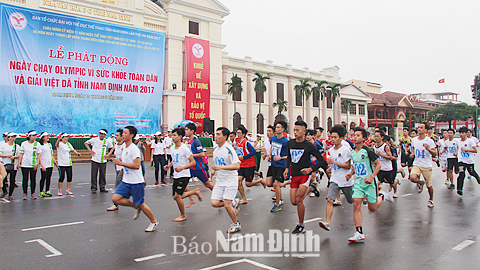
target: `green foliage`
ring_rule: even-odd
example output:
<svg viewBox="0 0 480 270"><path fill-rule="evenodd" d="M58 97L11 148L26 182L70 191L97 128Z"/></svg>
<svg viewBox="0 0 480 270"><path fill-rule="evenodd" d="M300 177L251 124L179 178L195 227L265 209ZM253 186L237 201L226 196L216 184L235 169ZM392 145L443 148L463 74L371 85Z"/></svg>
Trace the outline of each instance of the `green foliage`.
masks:
<svg viewBox="0 0 480 270"><path fill-rule="evenodd" d="M300 84L296 85L295 85L294 89L296 93L297 97L301 98L302 100L303 117L301 118L305 118L305 100L308 100L312 93L312 90L309 81L313 78L309 77L308 78L300 79Z"/></svg>
<svg viewBox="0 0 480 270"><path fill-rule="evenodd" d="M438 107L428 112L429 118L437 122L448 122L451 128L451 122L457 120L465 121L469 119L475 115L475 106L469 105L466 103L460 103L458 104L450 102L446 104Z"/></svg>
<svg viewBox="0 0 480 270"><path fill-rule="evenodd" d="M279 99L277 101L273 103L273 108L278 107L278 111L277 115L278 115L285 111L285 113L288 109L288 101Z"/></svg>
<svg viewBox="0 0 480 270"><path fill-rule="evenodd" d="M236 113L236 101L234 97L234 95L238 93L238 94L243 92L242 81L242 79L236 74L232 74L231 81L226 83L227 87L228 85L227 94L231 95L234 102L234 110Z"/></svg>

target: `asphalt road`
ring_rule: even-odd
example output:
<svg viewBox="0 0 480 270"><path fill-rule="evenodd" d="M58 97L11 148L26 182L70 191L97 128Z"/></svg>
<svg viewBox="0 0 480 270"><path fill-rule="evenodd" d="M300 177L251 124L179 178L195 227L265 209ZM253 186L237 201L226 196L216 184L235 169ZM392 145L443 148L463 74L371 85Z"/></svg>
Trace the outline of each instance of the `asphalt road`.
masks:
<svg viewBox="0 0 480 270"><path fill-rule="evenodd" d="M200 187L204 200L187 209L187 220L179 224L171 221L178 216L178 209L171 197L171 186L153 186L153 168L147 167L147 180L146 201L160 222L156 232L144 233L149 221L143 214L137 221L132 220L133 209L122 207L117 212L106 212L111 200L111 193L91 195L89 183L90 164L74 164L73 196L67 196L25 201L21 200L21 187L14 192L15 201L0 203L0 269L174 269L396 269L477 269L480 262L478 238L480 231L480 219L479 204L480 187L474 179L466 180L463 197L446 188L444 173L434 166L435 208L427 208L427 191L417 194L415 185L403 178L396 203L384 203L377 212L371 213L363 206L363 226L366 239L363 243L348 243L347 239L355 232L351 207L342 196L343 206L335 206L330 233L318 227L318 221L325 218L326 179L320 183L321 198L306 198L306 229L320 238L320 251L304 252L291 252L291 245L280 245L280 251L272 252L270 234L279 236L282 232L289 238L297 222L296 208L290 204L288 187L283 190L285 204L281 212L270 214L273 192L260 186L245 189L250 203L242 206L239 217L242 227L240 239L229 239L225 232L231 223L224 209L216 209L210 206L209 200L211 192L199 182L191 183L191 187ZM107 174L107 188L113 188L115 174L113 164L109 164ZM249 233L263 235L263 251L247 245L259 239ZM57 171L53 176L52 193L56 195ZM17 175L17 183L20 184L21 175Z"/></svg>

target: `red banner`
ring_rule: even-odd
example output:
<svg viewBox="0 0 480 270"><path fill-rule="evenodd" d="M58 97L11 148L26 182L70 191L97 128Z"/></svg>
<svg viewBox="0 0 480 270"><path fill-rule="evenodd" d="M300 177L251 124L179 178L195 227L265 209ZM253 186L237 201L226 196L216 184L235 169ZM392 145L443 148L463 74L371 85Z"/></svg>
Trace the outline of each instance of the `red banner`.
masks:
<svg viewBox="0 0 480 270"><path fill-rule="evenodd" d="M193 121L197 126L197 134L203 130L203 121L205 117L209 117L210 109L210 50L209 41L202 40L189 37L185 37L186 67L186 90L185 119Z"/></svg>

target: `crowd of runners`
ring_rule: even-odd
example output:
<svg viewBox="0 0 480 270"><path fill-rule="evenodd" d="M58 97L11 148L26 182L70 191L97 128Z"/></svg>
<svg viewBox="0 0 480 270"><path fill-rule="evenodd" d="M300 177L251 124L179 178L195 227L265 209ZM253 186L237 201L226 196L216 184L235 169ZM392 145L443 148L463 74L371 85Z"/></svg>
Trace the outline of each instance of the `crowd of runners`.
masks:
<svg viewBox="0 0 480 270"><path fill-rule="evenodd" d="M459 128L459 138L455 138L455 129L444 130L441 134L434 134L428 123L422 123L415 129L404 128L402 137L396 142L386 134L386 128L375 128L374 134L370 134L362 127L351 128L348 132L343 125L336 125L326 132L327 137L323 138L324 128L309 129L304 121L294 122L293 134L286 134L287 122L279 121L268 127L265 139L259 134L255 140L242 124L232 131L224 127L217 128L214 138L213 165L209 168L205 149L195 135L196 127L193 123L168 131L167 137L157 132L152 140L147 142L152 150L156 184L167 186L166 178L170 176L172 184L172 196L179 210L179 215L173 222L181 222L187 219L185 210L203 198L199 188L191 190L188 184L194 179L200 180L211 193L210 200L212 207L224 207L233 223L226 232L235 233L242 229L237 217L241 204L249 204L244 189L259 185L274 191L271 213L281 212L283 203L282 188L290 185L290 201L297 209L298 221L292 233L297 234L305 232L304 220L305 212L304 198L321 196L318 187L324 176L327 187L325 221L319 222L319 226L327 231L331 230L331 222L335 205L341 205L341 195L353 207L354 235L347 240L353 242L365 240L362 225L362 204L367 206L369 211L376 211L385 200L394 204L402 177L416 184L418 193L422 193L425 185L428 191L427 207L434 208L434 191L432 183L432 164L439 166L446 175L445 183L449 189L457 189L458 195L462 196L465 177L474 177L480 185L480 178L474 169L475 155L479 142L466 127ZM146 182L144 161L145 143L141 141L135 127L128 126L123 129L118 129L114 138L107 138L107 130L101 129L97 137L85 141L85 146L91 155L91 193L108 192L106 185L107 160L111 160L115 164L116 176L112 204L106 211L117 211L121 205L135 208L133 219L138 219L142 211L151 221L145 232L153 232L159 223L144 200ZM44 132L39 135L34 131L29 131L26 140L19 145L15 145L16 133L5 133L0 144L0 172L2 192L0 199L13 200L17 170L22 170L23 199L27 200L29 183L31 199L36 199L36 174L39 167L41 172L39 197L51 197L50 186L53 168L59 169L58 196L73 194L71 187L73 177L71 153L80 155L68 141L68 134L59 133L55 145L58 153L55 159L49 133ZM262 160L269 163L267 171L263 173L259 167ZM67 181L64 194L62 189L65 176ZM183 199L188 199L188 205L184 205ZM458 175L455 186L454 173ZM397 166L399 158L401 167Z"/></svg>

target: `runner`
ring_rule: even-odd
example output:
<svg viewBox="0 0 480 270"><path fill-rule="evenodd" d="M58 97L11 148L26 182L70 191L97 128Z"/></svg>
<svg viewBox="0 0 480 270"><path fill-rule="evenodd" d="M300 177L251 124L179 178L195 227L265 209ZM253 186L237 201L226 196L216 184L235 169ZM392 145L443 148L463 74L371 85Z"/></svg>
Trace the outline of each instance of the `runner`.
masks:
<svg viewBox="0 0 480 270"><path fill-rule="evenodd" d="M113 163L123 167L124 171L122 182L120 183L112 197L112 202L117 205L132 207L136 209L133 219L137 221L142 211L150 220L150 224L145 230L145 232L154 232L159 222L155 218L152 211L144 201L145 188L144 185L144 179L141 172L140 152L137 146L132 143L133 138L137 135L137 129L132 126L126 126L122 134L125 146L121 159L113 159ZM133 202L129 199L132 195Z"/></svg>
<svg viewBox="0 0 480 270"><path fill-rule="evenodd" d="M54 164L58 169L58 164L54 157L53 152L53 148L49 141L50 137L47 132L43 132L40 136L39 144L38 149L38 153L41 167L41 171L40 190L39 197L43 198L44 197L52 197L50 190L51 178ZM45 192L43 191L45 187Z"/></svg>
<svg viewBox="0 0 480 270"><path fill-rule="evenodd" d="M267 137L264 143L264 146L265 152L262 157L263 160L267 159L268 164L266 180L266 183L268 187L273 187L273 176L272 172L270 155L271 151L271 137L275 135L275 127L271 125L270 124L267 128L266 135ZM271 199L276 201L276 197L275 196ZM271 191L275 192L275 188L272 188ZM281 203L279 204L283 204L283 200L279 202Z"/></svg>
<svg viewBox="0 0 480 270"><path fill-rule="evenodd" d="M310 197L318 197L320 196L320 192L317 188L318 184L316 175L318 174L318 170L311 173L310 178L310 185L312 192L310 192ZM310 142L315 146L316 140L315 142L316 135L316 131L312 129L307 129L306 134L306 140ZM311 166L317 163L317 162L316 158L312 155L310 157L310 166ZM317 151L318 149L320 154L322 152L317 148Z"/></svg>
<svg viewBox="0 0 480 270"><path fill-rule="evenodd" d="M467 134L467 138L472 139L475 143L477 147L480 147L480 142L477 137L473 136L472 131L471 129L468 129ZM468 175L468 179L471 179L471 175ZM476 154L474 152L473 155L475 159Z"/></svg>
<svg viewBox="0 0 480 270"><path fill-rule="evenodd" d="M304 224L305 206L303 200L311 189L309 185L310 174L320 168L327 171L327 165L325 161L314 145L305 139L307 124L303 121L296 121L294 127L294 138L288 142L288 149L289 149L286 166L284 173L284 178L287 178L289 171L292 178L290 186L290 198L292 205L297 206L297 212L299 221L292 233L295 234L305 233L305 228ZM317 164L310 166L311 154L317 158Z"/></svg>
<svg viewBox="0 0 480 270"><path fill-rule="evenodd" d="M454 139L455 130L451 128L449 129L448 130L448 140L445 141L447 152L446 156L447 160L447 177L449 181L448 189L454 189L455 187L453 180L453 172L455 169L455 174L459 173L458 161L457 157L458 147L458 141L455 137Z"/></svg>
<svg viewBox="0 0 480 270"><path fill-rule="evenodd" d="M192 123L188 123L185 128L185 136L187 137L189 146L194 158L196 163L194 167L190 168L190 173L192 177L197 177L204 185L206 187L212 190L214 186L209 180L209 178L204 166L202 159L205 155L205 152L201 143L199 139L195 135L196 125ZM190 202L187 208L192 205L196 201L190 198Z"/></svg>
<svg viewBox="0 0 480 270"><path fill-rule="evenodd" d="M368 203L368 209L374 213L380 206L384 200L391 202L395 201L390 195L383 191L378 192L377 184L375 179L381 168L381 164L376 155L371 148L367 147L364 143L368 138L368 134L366 130L360 126L355 129L355 140L356 148L349 153L354 166L350 174L355 173L355 177L352 196L354 203L353 216L356 228L356 231L354 235L347 240L351 242L363 241L365 239L365 235L363 234L361 205L364 198L366 196Z"/></svg>
<svg viewBox="0 0 480 270"><path fill-rule="evenodd" d="M115 154L115 158L119 160L122 156L123 151L125 146L125 144L122 137L123 133L123 129L117 129L115 139L115 145L109 153L108 152L107 158L111 158L113 154L114 151ZM115 189L118 187L122 180L123 176L123 169L121 166L115 165L116 175L115 185ZM114 211L118 210L118 205L113 204L108 209L107 207L107 211ZM143 177L143 172L142 175Z"/></svg>
<svg viewBox="0 0 480 270"><path fill-rule="evenodd" d="M334 125L331 130L331 137L334 147L329 150L330 157L327 159L327 163L333 165L328 169L331 170L330 184L328 188L326 212L326 222L320 221L319 226L325 230L330 231L331 218L333 214L333 205L340 191L341 190L345 196L348 203L351 204L353 203L352 195L353 181L348 181L352 178L351 167L351 163L350 152L352 151L341 143L346 133L345 128L341 125Z"/></svg>
<svg viewBox="0 0 480 270"><path fill-rule="evenodd" d="M174 145L174 144L171 138L172 134L172 130L168 130L167 132L167 136L164 138L164 142L166 147L166 155L167 153L166 159L166 163L164 164L168 164L172 162L171 149ZM172 166L169 173L167 171L166 174L171 178L173 178L174 170Z"/></svg>
<svg viewBox="0 0 480 270"><path fill-rule="evenodd" d="M100 187L100 192L104 193L108 193L108 190L105 189L106 183L106 163L107 161L106 156L109 149L113 147L111 140L107 140L106 136L108 132L106 129L100 129L98 137L92 138L84 143L85 146L92 156L91 161L91 190L92 194L96 194L97 190L97 177L99 172L98 183ZM91 144L92 148L89 148Z"/></svg>
<svg viewBox="0 0 480 270"><path fill-rule="evenodd" d="M418 193L422 193L424 184L427 186L429 195L429 200L427 204L428 207L433 208L434 204L433 199L434 191L432 183L432 155L436 155L436 150L435 145L432 139L426 137L426 132L429 126L427 122L418 124L418 137L412 138L412 151L411 158L415 158L413 163L413 167L411 173L410 180L415 183L417 183L417 189ZM420 180L420 175L423 175L425 181Z"/></svg>
<svg viewBox="0 0 480 270"><path fill-rule="evenodd" d="M154 171L155 179L155 185L159 185L159 172L161 176L161 184L165 186L166 185L165 178L165 172L162 168L166 165L166 162L165 158L167 155L165 144L163 141L161 137L161 133L160 132L156 132L154 138L154 140L150 142L151 149L153 149L153 160L155 168L155 173Z"/></svg>
<svg viewBox="0 0 480 270"><path fill-rule="evenodd" d="M448 139L448 132L447 130L443 130L443 138L439 140L438 144L438 150L440 163L442 171L446 173L446 176L445 185L449 185L448 171L447 160L447 153L446 153L448 149L447 150L446 142Z"/></svg>
<svg viewBox="0 0 480 270"><path fill-rule="evenodd" d="M397 178L397 174L401 172L403 178L405 175L404 171L402 169L398 169L398 163L397 165L398 157L398 151L397 146L396 146L392 144L393 140L390 136L386 135L385 135L384 139L384 143L386 143L390 149L390 150L392 154L392 160L391 160L393 171L392 169L392 174L395 182L393 183L396 183L396 189L394 190L394 194L391 196L394 198L398 198L397 189L398 191L398 185L402 185L399 179ZM390 184L388 191L389 191L390 193L393 188Z"/></svg>
<svg viewBox="0 0 480 270"><path fill-rule="evenodd" d="M463 188L465 176L465 172L468 171L470 175L474 176L478 183L480 184L480 178L474 168L475 160L474 153L477 153L477 149L476 142L472 139L468 139L467 136L468 128L462 126L459 130L460 140L458 140L458 144L457 153L459 164L459 175L457 179L457 195L463 195ZM460 153L458 156L458 148L460 148Z"/></svg>
<svg viewBox="0 0 480 270"><path fill-rule="evenodd" d="M66 174L67 178L67 186L66 195L73 195L70 189L72 181L73 175L73 169L71 156L71 152L73 152L78 156L80 156L80 152L79 154L68 141L69 135L64 133L60 133L57 138L56 144L57 152L57 159L60 171L59 170L58 191L58 196L62 196L62 188L65 177Z"/></svg>
<svg viewBox="0 0 480 270"><path fill-rule="evenodd" d="M237 137L238 141L236 145L236 148L239 160L241 161L240 168L238 172L238 189L242 198L241 204L247 204L248 202L244 192L243 181L245 179L247 187L251 187L261 183L265 189L267 185L263 179L253 180L254 174L255 165L256 165L254 157L256 151L255 149L245 136L247 132L246 128L240 125L237 129ZM272 147L273 150L273 144Z"/></svg>
<svg viewBox="0 0 480 270"><path fill-rule="evenodd" d="M409 135L409 129L405 127L403 130L403 135L399 140L399 144L401 152L401 166L403 167L407 167L409 173L410 175L411 168L410 164L412 164L410 157L411 151L410 153L411 146L411 142L412 138ZM402 176L405 177L405 173L402 173Z"/></svg>
<svg viewBox="0 0 480 270"><path fill-rule="evenodd" d="M36 174L39 163L38 160L38 148L39 144L36 140L38 136L36 132L32 130L27 133L27 140L22 143L20 147L20 154L18 162L17 169L21 168L22 172L23 182L22 180L23 196L23 200L27 200L28 181L30 178L30 183L31 199L33 200L37 199L35 194L36 184Z"/></svg>
<svg viewBox="0 0 480 270"><path fill-rule="evenodd" d="M268 158L271 163L269 170L271 170L271 178L273 182L273 186L275 189L275 203L270 212L277 212L282 210L281 206L282 198L281 184L286 180L283 176L283 172L285 171L288 154L288 140L283 134L287 127L287 123L284 121L277 121L275 124L275 134L270 138L271 148ZM267 183L271 185L268 186L272 186L272 183Z"/></svg>
<svg viewBox="0 0 480 270"><path fill-rule="evenodd" d="M145 179L145 168L144 157L144 153L146 150L144 143L141 141L139 135L137 134L134 138L134 143L136 144L140 151L141 163L142 174ZM146 186L146 181L145 184Z"/></svg>
<svg viewBox="0 0 480 270"><path fill-rule="evenodd" d="M375 143L373 146L373 151L377 154L379 162L380 162L381 168L377 176L380 191L382 189L381 186L384 182L390 184L390 190L393 188L396 197L397 189L397 183L399 182L395 181L396 170L394 176L393 171L392 161L393 157L390 148L385 142L384 144L385 134L383 131L380 130L375 132L374 137Z"/></svg>
<svg viewBox="0 0 480 270"><path fill-rule="evenodd" d="M7 136L7 143L1 144L0 147L0 151L1 163L4 164L5 170L7 174L5 177L0 178L3 181L0 181L3 185L2 189L3 193L0 195L0 199L6 197L7 193L7 185L8 186L8 196L8 200L14 200L13 195L14 190L16 186L15 184L15 180L17 172L18 159L20 154L20 148L16 143L15 145L15 141L17 134L10 131ZM7 184L7 176L10 175L10 180L8 185Z"/></svg>
<svg viewBox="0 0 480 270"><path fill-rule="evenodd" d="M215 141L217 145L213 152L213 156L215 165L212 165L210 175L211 179L217 172L216 181L211 196L211 205L214 207L224 207L232 220L232 223L226 233L234 233L241 230L241 225L237 218L240 203L238 198L235 198L238 190L238 171L240 168L240 161L233 147L226 143L228 137L230 133L228 129L224 127L221 127L216 130L215 137ZM269 129L267 126L267 134Z"/></svg>
<svg viewBox="0 0 480 270"><path fill-rule="evenodd" d="M194 167L196 162L189 148L184 144L182 144L182 139L185 135L185 132L183 128L175 128L172 132L172 141L175 146L171 148L172 160L170 164L164 166L165 171L172 167L174 168L172 191L173 191L172 197L176 202L180 212L180 216L172 220L176 222L186 221L185 209L183 199L190 196L195 195L202 201L199 187L192 191L189 190L187 186L191 177L191 173L190 168Z"/></svg>

